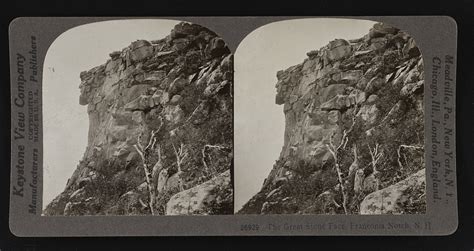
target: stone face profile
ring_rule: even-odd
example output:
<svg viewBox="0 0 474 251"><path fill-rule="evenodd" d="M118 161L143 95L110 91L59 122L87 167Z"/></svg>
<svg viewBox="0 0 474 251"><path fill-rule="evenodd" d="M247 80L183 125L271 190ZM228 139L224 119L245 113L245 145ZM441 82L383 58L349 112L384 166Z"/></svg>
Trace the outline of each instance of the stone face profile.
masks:
<svg viewBox="0 0 474 251"><path fill-rule="evenodd" d="M111 48L104 63L77 74L79 87L76 104L87 107L88 123L87 148L62 192L44 208L43 214L73 216L86 215L222 215L234 213L234 61L233 55L223 38L203 26L181 21L165 36L151 40L137 39L124 48ZM286 69L275 72L276 67L270 68L277 84L269 102L254 98L251 107L276 107L284 122L284 134L274 136L282 139L281 151L258 192L246 202L236 214L421 214L426 212L426 202L424 146L424 64L420 49L411 35L386 23L376 23L360 38L335 37L322 40L326 45L310 48L301 64L287 63ZM257 85L269 83L254 83L245 91L247 96L257 95ZM263 116L253 120L261 122L268 118ZM267 58L258 58L273 66Z"/></svg>
<svg viewBox="0 0 474 251"><path fill-rule="evenodd" d="M280 155L260 190L240 209L239 214L363 214L424 213L426 209L425 192L423 99L424 69L422 56L413 38L403 31L384 23L375 23L365 36L355 39L337 38L321 48L317 48L307 53L307 58L301 63L277 72L276 94L275 103L283 106L285 121L284 144Z"/></svg>
<svg viewBox="0 0 474 251"><path fill-rule="evenodd" d="M137 40L121 50L111 52L106 63L79 74L81 81L78 96L79 104L87 107L89 118L88 144L83 158L77 166L64 191L55 198L44 210L44 215L119 215L214 214L229 214L233 212L233 187L230 179L233 133L232 129L233 103L232 99L233 71L233 57L224 40L208 29L199 25L183 22L176 25L166 37L151 41ZM199 203L185 210L177 210L175 205L184 203L180 198Z"/></svg>

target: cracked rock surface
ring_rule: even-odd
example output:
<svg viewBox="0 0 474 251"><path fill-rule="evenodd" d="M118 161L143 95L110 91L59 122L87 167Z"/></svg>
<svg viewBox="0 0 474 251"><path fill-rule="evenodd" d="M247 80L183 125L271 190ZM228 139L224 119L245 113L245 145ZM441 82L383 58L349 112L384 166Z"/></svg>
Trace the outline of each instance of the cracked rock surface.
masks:
<svg viewBox="0 0 474 251"><path fill-rule="evenodd" d="M232 145L233 136L232 125L233 107L232 102L233 68L233 56L224 41L213 32L201 26L182 22L176 25L167 37L153 41L139 40L132 42L128 47L110 53L110 58L103 64L81 73L79 104L87 106L89 121L88 144L82 159L62 192L44 210L44 215L150 215L149 200L142 161L134 147L138 142L146 146L152 131L160 129L156 135L156 140L161 149L163 171L158 184L160 188L157 194L155 209L161 215L166 213L166 204L171 197L180 191L177 181L178 168L173 147L183 144L188 154L181 164L182 171L179 176L183 190L199 188L216 177L229 173L233 156ZM212 194L207 197L206 208L202 205L199 210L217 214L229 214L233 212L232 182L220 184L219 195L221 200L210 200ZM157 162L158 154L156 149L148 153L150 166Z"/></svg>
<svg viewBox="0 0 474 251"><path fill-rule="evenodd" d="M344 131L350 131L344 144L338 152L337 163L341 169L343 183L349 202L347 206L349 214L370 213L393 213L386 210L367 210L367 203L372 208L381 208L377 201L369 199L373 192L387 191L395 195L399 182L413 177L416 172L418 182L408 182L403 191L417 190L416 197L411 198L409 194L404 193L404 208L411 210L397 210L402 213L423 213L426 209L424 184L419 185L424 178L424 137L423 106L424 66L420 52L412 37L397 28L377 22L364 37L350 40L336 39L325 46L307 53L307 57L302 63L277 72L275 104L284 106L285 125L284 142L280 155L258 193L249 200L238 213L243 214L343 214L341 186L335 168L335 159L327 147L332 143L337 146L344 139ZM376 173L372 167L370 152L376 145L382 155L376 165ZM357 153L354 158L354 148Z"/></svg>

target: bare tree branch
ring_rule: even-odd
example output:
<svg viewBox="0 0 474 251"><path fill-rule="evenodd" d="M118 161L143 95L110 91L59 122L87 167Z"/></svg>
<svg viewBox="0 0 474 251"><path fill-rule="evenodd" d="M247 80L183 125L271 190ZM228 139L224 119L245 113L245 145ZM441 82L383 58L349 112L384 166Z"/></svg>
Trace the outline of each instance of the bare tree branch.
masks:
<svg viewBox="0 0 474 251"><path fill-rule="evenodd" d="M155 210L154 206L156 197L156 185L153 180L153 176L152 174L153 170L150 170L149 164L150 150L154 149L156 142L157 142L156 135L163 126L163 122L160 116L161 122L160 127L156 131L152 130L146 147L144 148L141 142L142 134L137 135L137 142L134 147L142 160L142 165L145 175L146 180L147 188L149 192L149 204L150 210L152 215L155 215Z"/></svg>
<svg viewBox="0 0 474 251"><path fill-rule="evenodd" d="M143 208L146 208L148 206L141 200L143 199L139 198L139 202Z"/></svg>
<svg viewBox="0 0 474 251"><path fill-rule="evenodd" d="M188 152L184 144L182 142L178 148L177 149L173 143L172 145L176 158L177 167L178 169L177 174L180 191L182 191L184 190L182 178L182 169L181 167L184 160L185 159L188 157Z"/></svg>
<svg viewBox="0 0 474 251"><path fill-rule="evenodd" d="M337 175L338 181L340 185L343 199L343 203L342 204L345 214L348 214L348 210L347 206L348 202L347 193L347 189L346 189L344 181L342 172L340 168L339 161L337 154L337 150L333 148L332 140L329 142L331 143L326 145L326 146L332 155L335 161L335 168Z"/></svg>
<svg viewBox="0 0 474 251"><path fill-rule="evenodd" d="M342 205L345 214L349 214L348 204L349 202L349 193L347 189L346 184L344 180L344 175L339 163L339 158L338 154L341 149L345 149L347 144L349 140L349 135L352 131L355 125L358 106L355 106L352 113L353 113L352 122L349 128L344 130L342 136L341 140L337 146L334 144L334 140L335 132L329 137L329 142L326 146L328 150L331 154L334 159L335 163L335 168L337 175L338 182L341 188L341 192L343 200ZM356 153L354 158L357 158Z"/></svg>
<svg viewBox="0 0 474 251"><path fill-rule="evenodd" d="M203 103L200 103L194 110L191 114L185 121L183 124L185 124L194 116L196 112L200 111L202 109Z"/></svg>
<svg viewBox="0 0 474 251"><path fill-rule="evenodd" d="M379 172L377 169L377 164L380 159L383 155L383 152L379 152L379 148L380 146L377 142L372 150L369 144L367 146L371 156L371 163L373 171L373 173L372 174L376 182L376 188L377 190L380 189L380 185Z"/></svg>
<svg viewBox="0 0 474 251"><path fill-rule="evenodd" d="M155 190L152 185L151 180L151 175L146 162L146 158L144 154L139 148L136 143L134 146L142 159L142 164L145 174L146 182L149 193L149 204L150 210L152 215L155 215L154 207L155 197Z"/></svg>

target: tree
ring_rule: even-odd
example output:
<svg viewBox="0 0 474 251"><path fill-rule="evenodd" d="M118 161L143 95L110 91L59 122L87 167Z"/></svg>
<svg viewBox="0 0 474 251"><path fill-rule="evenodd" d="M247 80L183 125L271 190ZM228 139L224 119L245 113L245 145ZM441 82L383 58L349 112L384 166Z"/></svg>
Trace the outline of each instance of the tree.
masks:
<svg viewBox="0 0 474 251"><path fill-rule="evenodd" d="M182 142L178 148L176 148L174 144L172 144L173 148L176 158L177 168L178 170L176 176L177 174L179 185L180 191L182 191L184 190L182 177L182 164L185 158L186 159L188 156L188 151L183 143Z"/></svg>
<svg viewBox="0 0 474 251"><path fill-rule="evenodd" d="M380 159L383 155L383 152L379 151L380 148L378 147L381 146L377 143L376 142L374 148L371 148L370 145L367 145L368 149L370 153L371 158L372 174L376 182L376 190L380 189L380 177L379 172L377 169L377 164Z"/></svg>
<svg viewBox="0 0 474 251"><path fill-rule="evenodd" d="M349 214L348 203L349 205L349 193L345 178L346 176L344 175L340 165L340 151L345 149L348 141L349 141L349 135L353 129L356 122L357 107L355 107L353 111L352 123L348 129L344 129L342 137L339 144L335 144L334 140L335 134L334 132L330 137L329 142L326 146L329 151L334 159L336 174L337 172L337 179L340 187L341 193L343 200L342 204L345 214ZM357 158L357 156L354 157ZM355 152L356 155L356 151Z"/></svg>
<svg viewBox="0 0 474 251"><path fill-rule="evenodd" d="M152 215L155 215L155 211L154 207L156 198L156 188L157 184L155 184L153 177L153 170L150 166L149 160L152 153L155 148L156 142L157 142L156 135L160 130L163 124L162 120L160 126L157 130L152 130L147 144L145 148L141 143L142 132L139 136L138 134L137 142L134 147L138 153L142 160L142 166L144 170L148 192L149 192L149 204L150 210ZM158 161L161 161L161 157L160 157Z"/></svg>
<svg viewBox="0 0 474 251"><path fill-rule="evenodd" d="M154 189L156 189L157 192L159 192L158 187L158 182L160 174L163 168L163 166L161 154L161 147L159 143L156 148L157 148L158 158L157 162L155 164L152 169L152 185Z"/></svg>

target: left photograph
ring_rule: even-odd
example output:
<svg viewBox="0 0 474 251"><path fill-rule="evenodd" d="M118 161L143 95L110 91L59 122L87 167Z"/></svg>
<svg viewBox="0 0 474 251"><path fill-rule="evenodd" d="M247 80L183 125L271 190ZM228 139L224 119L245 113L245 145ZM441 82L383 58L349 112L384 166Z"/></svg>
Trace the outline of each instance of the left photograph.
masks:
<svg viewBox="0 0 474 251"><path fill-rule="evenodd" d="M43 72L43 145L44 149L43 170L43 216L128 215L212 215L234 214L233 175L233 56L223 39L209 29L196 24L171 20L157 20L148 19L97 22L76 27L61 34L50 47L45 58Z"/></svg>

